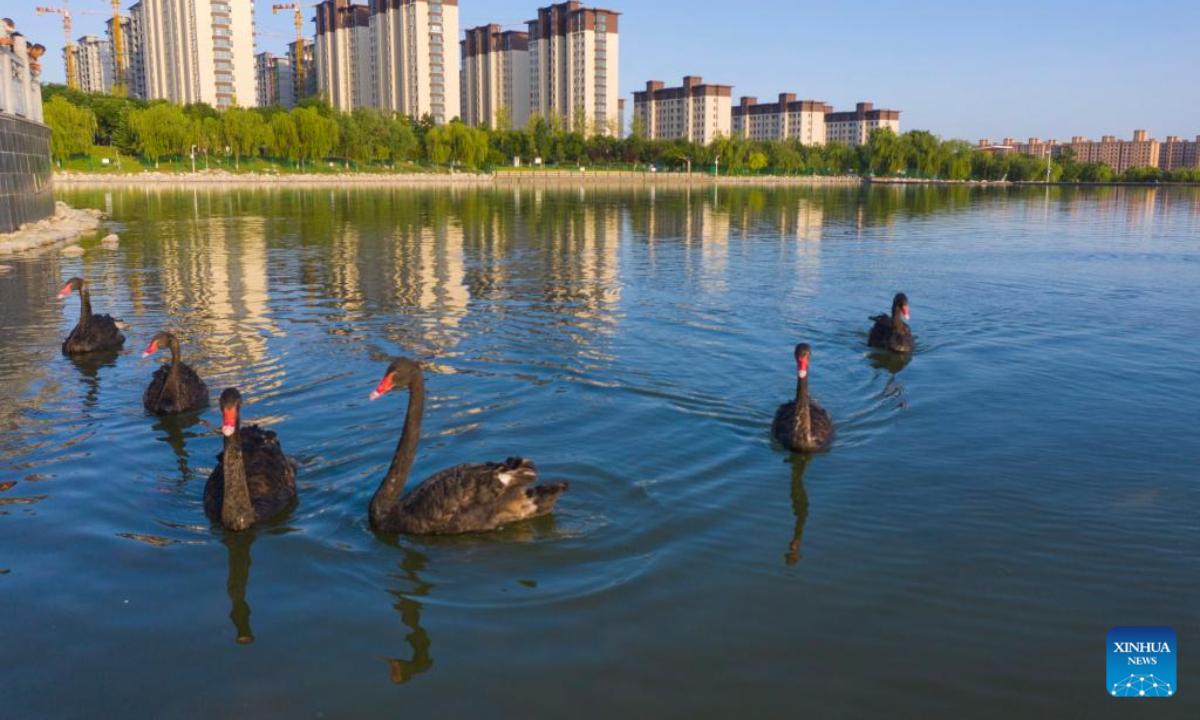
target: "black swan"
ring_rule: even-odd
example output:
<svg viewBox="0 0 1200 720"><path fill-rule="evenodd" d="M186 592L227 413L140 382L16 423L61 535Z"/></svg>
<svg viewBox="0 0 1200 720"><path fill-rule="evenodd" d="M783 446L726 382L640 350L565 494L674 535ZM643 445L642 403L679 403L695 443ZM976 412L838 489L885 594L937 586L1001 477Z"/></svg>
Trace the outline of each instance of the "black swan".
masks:
<svg viewBox="0 0 1200 720"><path fill-rule="evenodd" d="M241 396L237 389L231 388L224 391L220 398L224 449L204 488L203 502L206 515L213 520L219 520L226 529L234 531L246 530L256 523L273 517L293 502L296 496L294 466L284 455L274 432L264 430L256 425L242 427L240 422Z"/></svg>
<svg viewBox="0 0 1200 720"><path fill-rule="evenodd" d="M109 315L93 314L90 301L90 292L84 280L75 276L69 280L58 295L58 299L63 300L74 290L80 294L81 311L78 323L62 344L62 353L67 355L120 350L126 338L120 332L116 321Z"/></svg>
<svg viewBox="0 0 1200 720"><path fill-rule="evenodd" d="M421 430L424 401L424 387L421 366L413 360L399 359L391 363L370 399L375 400L396 387L407 387L409 396L406 419L390 468L371 501L369 513L371 526L377 531L425 535L442 535L492 531L510 523L550 513L558 499L568 488L568 483L534 485L538 473L533 462L522 458L511 458L501 463L464 464L441 471L426 479L403 499L401 494L412 468Z"/></svg>
<svg viewBox="0 0 1200 720"><path fill-rule="evenodd" d="M869 334L868 345L874 347L901 353L912 352L914 346L911 330L905 321L909 320L909 305L907 296L903 293L898 293L893 300L891 315L880 315L869 318L875 322Z"/></svg>
<svg viewBox="0 0 1200 720"><path fill-rule="evenodd" d="M808 385L808 371L811 354L811 348L806 344L798 344L795 349L794 353L797 364L798 376L795 400L782 404L777 410L772 426L772 434L782 445L796 452L812 453L825 449L832 441L834 432L830 414L809 398Z"/></svg>
<svg viewBox="0 0 1200 720"><path fill-rule="evenodd" d="M160 366L154 373L151 381L144 394L143 403L146 410L155 415L166 415L184 412L208 406L208 388L191 367L180 360L179 342L171 332L159 332L153 337L151 342L143 354L143 358L152 356L165 344L171 351L171 361L169 365Z"/></svg>

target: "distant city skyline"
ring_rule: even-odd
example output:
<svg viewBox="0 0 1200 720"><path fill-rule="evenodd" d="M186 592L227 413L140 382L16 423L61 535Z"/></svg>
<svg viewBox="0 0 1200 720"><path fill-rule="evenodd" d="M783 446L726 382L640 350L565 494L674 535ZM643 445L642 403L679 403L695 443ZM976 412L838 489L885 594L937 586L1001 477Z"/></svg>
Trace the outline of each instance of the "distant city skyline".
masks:
<svg viewBox="0 0 1200 720"><path fill-rule="evenodd" d="M709 82L732 85L734 104L743 95L771 98L794 92L799 98L825 101L842 111L863 100L904 111L904 129L927 129L948 139L1051 138L1129 136L1134 129L1147 129L1152 137L1200 135L1200 82L1192 52L1194 27L1200 26L1200 4L1146 0L1137 6L1137 19L1153 31L1131 32L1127 4L1113 0L961 4L943 0L862 0L852 5L772 0L744 0L735 6L706 0L617 0L584 4L622 12L620 98L627 101L651 79L676 84L684 75L701 75ZM1 11L15 20L19 31L49 48L42 60L46 82L63 82L62 29L58 16L36 14L33 4ZM545 0L460 0L461 29L497 22L505 29L523 29ZM270 0L255 1L258 49L283 54L294 32L290 14L271 15ZM104 35L107 1L73 0L73 36ZM314 35L313 22L306 22L306 36Z"/></svg>

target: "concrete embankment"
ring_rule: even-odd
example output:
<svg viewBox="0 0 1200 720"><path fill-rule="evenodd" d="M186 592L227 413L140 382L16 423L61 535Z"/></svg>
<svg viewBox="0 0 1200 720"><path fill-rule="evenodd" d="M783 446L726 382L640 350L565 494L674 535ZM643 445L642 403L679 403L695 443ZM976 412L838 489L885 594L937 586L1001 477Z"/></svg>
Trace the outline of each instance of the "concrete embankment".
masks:
<svg viewBox="0 0 1200 720"><path fill-rule="evenodd" d="M43 249L75 241L86 235L95 233L99 226L103 214L98 210L90 209L75 210L62 202L56 202L54 215L34 223L27 223L14 233L0 234L0 256Z"/></svg>

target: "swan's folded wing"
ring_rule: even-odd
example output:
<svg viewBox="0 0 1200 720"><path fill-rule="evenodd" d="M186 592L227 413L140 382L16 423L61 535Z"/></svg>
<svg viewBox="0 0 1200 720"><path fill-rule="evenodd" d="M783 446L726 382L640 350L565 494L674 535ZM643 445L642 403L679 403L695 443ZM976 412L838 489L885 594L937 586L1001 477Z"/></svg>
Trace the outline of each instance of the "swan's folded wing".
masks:
<svg viewBox="0 0 1200 720"><path fill-rule="evenodd" d="M451 519L481 513L490 513L503 504L515 490L532 484L537 478L536 468L531 461L515 458L511 458L503 463L478 463L459 465L439 472L429 477L403 499L405 514L444 523Z"/></svg>

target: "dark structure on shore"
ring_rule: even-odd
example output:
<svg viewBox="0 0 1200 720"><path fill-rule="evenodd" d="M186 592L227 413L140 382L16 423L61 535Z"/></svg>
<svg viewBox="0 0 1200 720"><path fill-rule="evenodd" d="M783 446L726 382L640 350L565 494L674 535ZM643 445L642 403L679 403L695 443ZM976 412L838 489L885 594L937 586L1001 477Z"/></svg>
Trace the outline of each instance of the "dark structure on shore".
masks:
<svg viewBox="0 0 1200 720"><path fill-rule="evenodd" d="M50 144L51 130L43 123L40 81L41 69L38 60L46 49L40 45L31 45L15 29L12 19L0 19L0 233L14 232L23 224L40 220L54 214Z"/></svg>

